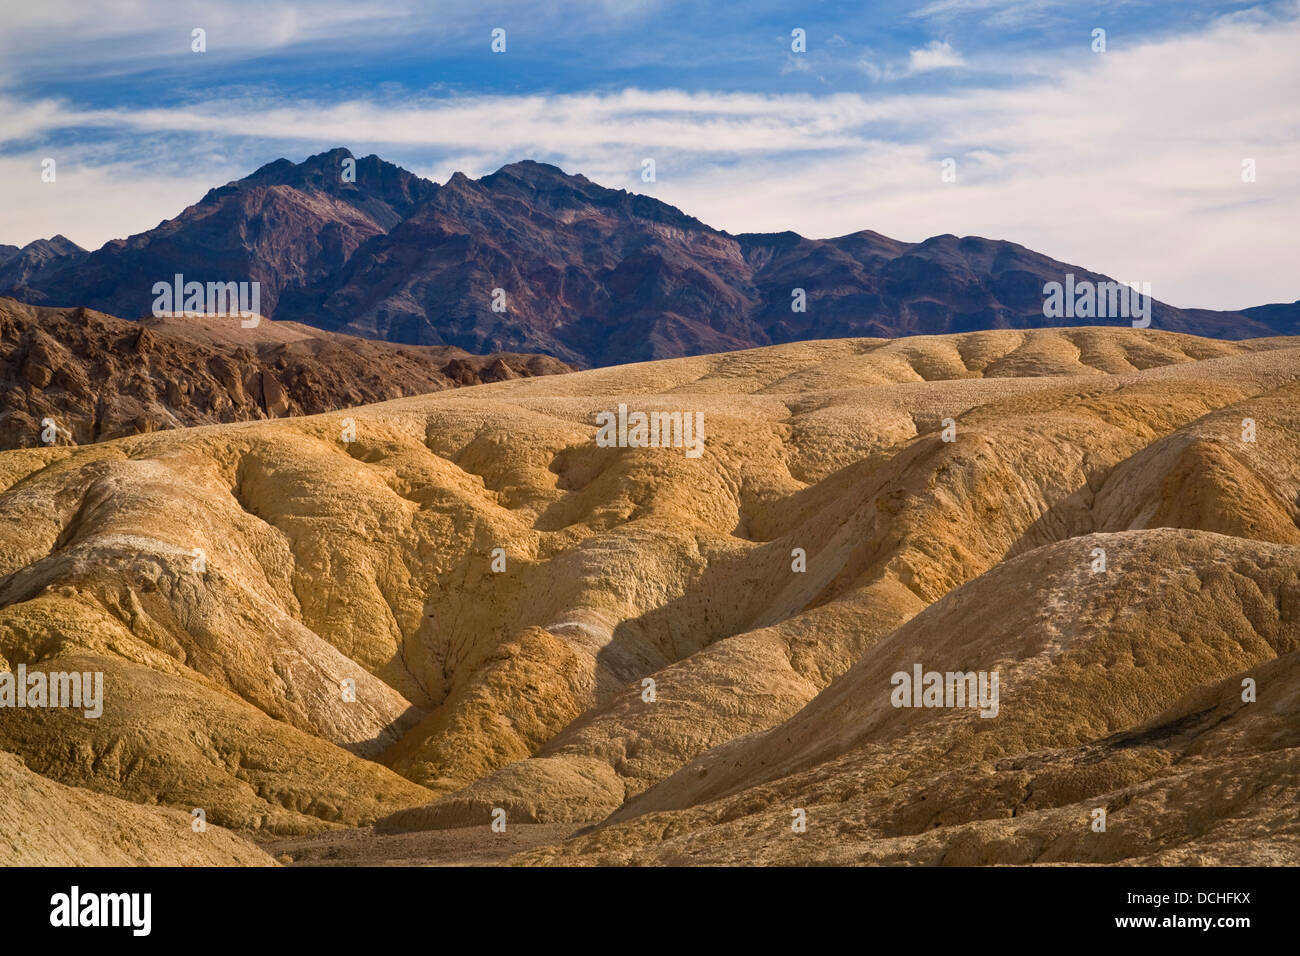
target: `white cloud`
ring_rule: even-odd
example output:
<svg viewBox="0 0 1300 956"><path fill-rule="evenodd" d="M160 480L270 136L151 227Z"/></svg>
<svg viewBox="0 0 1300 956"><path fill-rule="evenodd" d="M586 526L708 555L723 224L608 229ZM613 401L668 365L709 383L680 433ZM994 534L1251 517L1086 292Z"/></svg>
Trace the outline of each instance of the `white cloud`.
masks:
<svg viewBox="0 0 1300 956"><path fill-rule="evenodd" d="M946 41L935 40L921 48L910 50L906 61L892 63L884 61L874 50L864 49L853 65L864 72L875 82L893 82L936 70L962 67L967 65L965 58Z"/></svg>
<svg viewBox="0 0 1300 956"><path fill-rule="evenodd" d="M911 50L909 54L908 72L912 74L940 69L960 67L966 64L964 58L952 48L948 42L933 41L924 48Z"/></svg>
<svg viewBox="0 0 1300 956"><path fill-rule="evenodd" d="M125 164L89 165L78 162L72 155L58 155L55 183L42 183L40 157L6 156L0 159L0 203L5 209L3 242L18 245L61 233L86 248L96 248L107 240L151 228L200 199L208 189L243 174L246 170L227 170L210 177L213 166L186 176L159 176L136 166Z"/></svg>

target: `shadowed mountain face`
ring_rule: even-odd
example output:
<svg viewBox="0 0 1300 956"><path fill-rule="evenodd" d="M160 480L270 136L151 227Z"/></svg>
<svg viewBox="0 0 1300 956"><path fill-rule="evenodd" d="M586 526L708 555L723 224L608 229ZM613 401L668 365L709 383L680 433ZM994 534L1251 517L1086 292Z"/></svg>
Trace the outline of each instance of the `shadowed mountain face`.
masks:
<svg viewBox="0 0 1300 956"><path fill-rule="evenodd" d="M356 183L344 181L344 160L352 157L348 150L336 149L295 164L284 159L268 164L244 179L209 191L199 202L147 232L107 243L100 249L27 281L25 288L0 286L0 291L39 305L81 306L133 318L150 314L155 282L170 282L176 273L197 282L259 281L261 313L272 316L281 290L291 284L311 281L341 267L362 242L391 228L422 201L436 192L437 185L372 156L356 160Z"/></svg>
<svg viewBox="0 0 1300 956"><path fill-rule="evenodd" d="M472 352L541 351L579 365L604 365L833 337L903 335L1068 325L1072 320L1043 316L1044 285L1066 279L1105 281L1105 277L1004 241L946 235L911 244L868 231L817 241L793 233L728 235L650 197L605 188L542 163L519 161L477 181L458 174L441 187L371 156L356 161L356 182L343 181L347 150L337 149L296 164L282 159L218 190L157 228L87 254L78 251L7 278L13 265L0 265L0 289L32 303L86 306L134 318L150 311L153 284L182 273L188 281L261 281L261 310L275 318L394 342L456 346ZM1233 339L1300 332L1300 304L1280 304L1231 313L1168 307L1154 288L1152 328ZM1129 325L1128 318L1078 318L1077 324ZM801 289L804 311L794 310Z"/></svg>
<svg viewBox="0 0 1300 956"><path fill-rule="evenodd" d="M451 347L406 346L366 340L294 324L261 320L256 328L244 329L238 317L165 317L131 322L85 309L40 308L0 298L0 449L48 444L81 444L167 428L317 413L392 398L472 384L569 371L568 365L546 355L473 355Z"/></svg>
<svg viewBox="0 0 1300 956"><path fill-rule="evenodd" d="M456 828L486 846L494 807L511 823L595 829L524 852L515 863L1300 863L1300 339L1217 341L1152 330L1080 328L811 342L489 384L350 409L356 440L341 440L343 413L136 435L88 446L0 452L0 671L103 672L103 713L95 719L69 708L6 710L0 725L0 770L36 796L20 800L0 788L0 820L20 831L26 816L68 808L70 856L105 857L94 815L107 812L149 829L142 858L177 859L177 810L205 807L209 822L258 839L339 839L346 852ZM893 705L893 674L928 671L1000 673L999 710ZM703 452L597 442L598 415L618 407L703 416ZM231 862L258 856L225 843L210 852ZM0 839L0 860L29 858Z"/></svg>
<svg viewBox="0 0 1300 956"><path fill-rule="evenodd" d="M655 199L603 188L540 163L516 163L476 182L458 174L397 228L358 251L343 271L286 298L284 309L324 326L404 341L504 343L598 365L666 356L730 350L753 344L756 330L747 319L759 298L737 242ZM493 311L493 289L502 289L504 311Z"/></svg>
<svg viewBox="0 0 1300 956"><path fill-rule="evenodd" d="M344 269L285 295L283 310L297 320L391 340L448 343L479 351L505 349L546 352L582 364L599 365L719 351L792 341L864 335L888 336L1061 325L1043 316L1043 287L1072 273L1078 280L1107 281L1098 274L1062 263L1010 242L941 236L911 245L867 231L829 240L810 240L793 233L728 235L652 198L604 188L549 165L520 161L476 182L458 174L400 226L360 248ZM1295 332L1298 309L1285 305L1266 315L1179 310L1156 302L1152 327L1231 338ZM495 289L504 293L504 312L492 309ZM802 290L805 311L794 311L796 290Z"/></svg>
<svg viewBox="0 0 1300 956"><path fill-rule="evenodd" d="M41 288L63 270L83 261L90 253L61 235L57 235L48 240L36 240L21 248L10 246L0 247L0 289L7 290L6 294L30 302L43 302L47 298Z"/></svg>

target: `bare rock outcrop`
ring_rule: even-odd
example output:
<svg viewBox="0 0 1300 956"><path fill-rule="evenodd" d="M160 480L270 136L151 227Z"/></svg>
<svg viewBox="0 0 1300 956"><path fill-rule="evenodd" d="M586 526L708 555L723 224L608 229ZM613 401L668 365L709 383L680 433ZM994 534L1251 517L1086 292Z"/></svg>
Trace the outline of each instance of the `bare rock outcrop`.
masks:
<svg viewBox="0 0 1300 956"><path fill-rule="evenodd" d="M568 371L568 365L545 356L507 355L474 356L456 349L390 345L263 319L255 329L244 329L238 318L164 318L128 322L90 310L39 308L0 298L0 448L89 443L136 433L193 425L297 416L465 385ZM58 438L46 440L50 421Z"/></svg>

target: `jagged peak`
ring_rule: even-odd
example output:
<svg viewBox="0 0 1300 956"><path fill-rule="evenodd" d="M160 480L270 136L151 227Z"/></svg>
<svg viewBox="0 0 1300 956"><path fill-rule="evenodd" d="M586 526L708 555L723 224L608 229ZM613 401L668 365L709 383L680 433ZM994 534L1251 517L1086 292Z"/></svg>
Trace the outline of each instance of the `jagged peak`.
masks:
<svg viewBox="0 0 1300 956"><path fill-rule="evenodd" d="M492 175L507 174L520 178L531 179L557 178L585 182L589 182L586 177L579 174L569 174L559 167L552 164L529 159L522 159L502 166Z"/></svg>
<svg viewBox="0 0 1300 956"><path fill-rule="evenodd" d="M358 158L349 148L338 146L312 155L297 163L283 157L265 164L247 176L210 190L200 202L209 203L246 187L284 186L301 187L308 186L332 192L355 192L359 187L352 181L343 179L341 173L344 161L350 159L355 161L358 172L368 171L391 183L399 181L408 184L427 183L429 189L436 188L434 184L412 172L382 159L373 154ZM401 190L410 189L410 185L402 185Z"/></svg>
<svg viewBox="0 0 1300 956"><path fill-rule="evenodd" d="M31 250L51 250L62 253L84 252L88 251L61 234L56 234L47 239L40 239L34 240L21 248L20 252L25 252Z"/></svg>

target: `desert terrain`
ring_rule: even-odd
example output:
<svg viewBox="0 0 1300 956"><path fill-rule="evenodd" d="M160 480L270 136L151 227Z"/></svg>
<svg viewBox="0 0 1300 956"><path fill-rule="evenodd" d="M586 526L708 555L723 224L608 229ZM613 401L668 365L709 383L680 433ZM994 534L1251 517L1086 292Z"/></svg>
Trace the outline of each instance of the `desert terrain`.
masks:
<svg viewBox="0 0 1300 956"><path fill-rule="evenodd" d="M0 451L0 670L103 672L103 716L54 707L0 710L0 831L34 836L0 843L0 862L680 864L1300 864L1300 337L1223 341L1157 330L1081 327L804 342L481 384L303 417L202 424L84 444ZM923 669L1000 674L999 710L893 706L891 675ZM596 417L618 408L703 415L703 455L672 447L601 447Z"/></svg>

